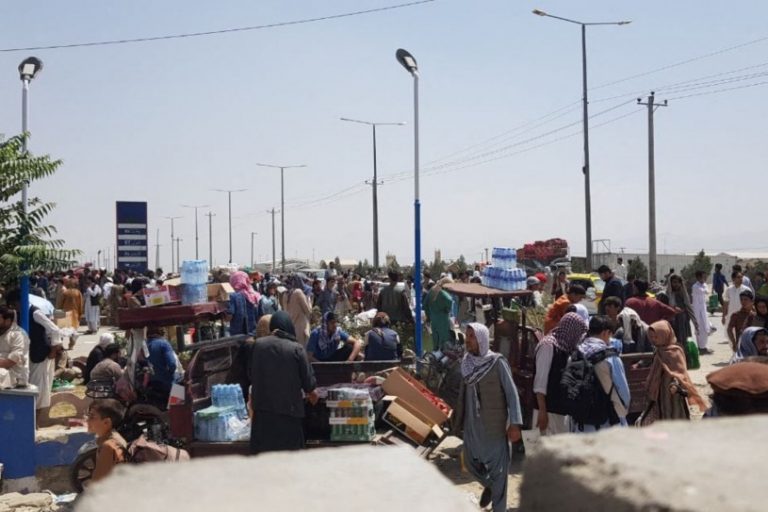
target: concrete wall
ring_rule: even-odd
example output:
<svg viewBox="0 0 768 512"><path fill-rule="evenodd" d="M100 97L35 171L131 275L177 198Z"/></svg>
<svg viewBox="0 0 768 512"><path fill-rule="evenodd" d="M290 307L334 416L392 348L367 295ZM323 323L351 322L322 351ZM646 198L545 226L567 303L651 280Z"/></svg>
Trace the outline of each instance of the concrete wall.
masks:
<svg viewBox="0 0 768 512"><path fill-rule="evenodd" d="M761 512L766 510L766 490L764 470L768 465L768 446L762 436L768 429L768 416L753 416L736 419L721 419L696 422L662 422L645 429L615 428L591 435L562 435L542 439L541 449L526 462L521 493L520 510L526 512L566 510L570 512L627 512L676 511Z"/></svg>
<svg viewBox="0 0 768 512"><path fill-rule="evenodd" d="M419 458L411 447L363 447L331 448L266 454L255 457L222 457L194 460L180 464L120 465L114 475L89 489L77 507L78 512L121 512L181 510L188 512L205 512L231 510L339 512L470 512L478 510L433 465Z"/></svg>

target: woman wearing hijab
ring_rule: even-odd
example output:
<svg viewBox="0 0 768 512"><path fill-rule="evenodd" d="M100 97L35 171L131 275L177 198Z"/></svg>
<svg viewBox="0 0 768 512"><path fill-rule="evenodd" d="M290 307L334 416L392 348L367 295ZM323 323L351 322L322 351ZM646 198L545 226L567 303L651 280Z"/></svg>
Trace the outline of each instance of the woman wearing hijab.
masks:
<svg viewBox="0 0 768 512"><path fill-rule="evenodd" d="M768 297L758 295L754 301L754 316L751 320L750 325L752 327L768 328Z"/></svg>
<svg viewBox="0 0 768 512"><path fill-rule="evenodd" d="M304 400L307 399L313 404L317 402L318 397L315 391L316 383L315 377L303 346L297 343L293 324L287 313L281 311L273 315L270 321L271 335L261 338L252 345L250 362L248 373L251 389L251 402L253 414L250 443L251 452L255 454L272 451L297 450L304 448L303 420L305 413Z"/></svg>
<svg viewBox="0 0 768 512"><path fill-rule="evenodd" d="M695 320L695 315L689 295L681 276L673 273L669 278L667 282L667 295L669 299L669 305L680 309L681 310L670 322L676 337L677 343L683 348L687 341L692 335L691 326L691 322ZM694 323L695 330L697 334L701 327L708 333L708 326L699 326Z"/></svg>
<svg viewBox="0 0 768 512"><path fill-rule="evenodd" d="M568 409L565 394L560 384L561 378L569 357L577 348L587 332L587 325L578 313L572 312L564 315L556 327L539 342L535 350L535 359L536 369L534 383L534 391L536 398L533 415L533 424L537 426L542 435L553 435L567 433L571 430L567 418Z"/></svg>
<svg viewBox="0 0 768 512"><path fill-rule="evenodd" d="M432 331L433 348L436 350L441 350L444 343L451 341L451 321L450 316L453 306L453 299L449 293L443 289L443 285L454 282L450 275L440 279L432 288L428 293L424 302L424 309Z"/></svg>
<svg viewBox="0 0 768 512"><path fill-rule="evenodd" d="M230 284L235 291L230 294L228 311L227 312L230 317L230 335L247 335L251 336L255 333L256 323L258 319L258 313L259 295L253 288L249 277L244 271L237 271L230 275Z"/></svg>
<svg viewBox="0 0 768 512"><path fill-rule="evenodd" d="M747 327L741 335L738 343L737 350L731 360L731 364L740 362L749 357L758 356L768 356L768 329L760 327Z"/></svg>
<svg viewBox="0 0 768 512"><path fill-rule="evenodd" d="M295 331L296 340L305 348L310 334L310 327L311 305L304 291L304 287L303 280L299 276L294 274L288 279L289 290L286 295L285 304L284 308L293 324Z"/></svg>
<svg viewBox="0 0 768 512"><path fill-rule="evenodd" d="M696 405L703 412L709 408L707 401L701 396L688 375L684 351L676 342L676 336L669 322L665 321L659 321L652 324L648 330L648 336L655 349L654 357L646 384L647 391L646 398L646 407L638 422L644 426L659 420L690 419L689 403Z"/></svg>
<svg viewBox="0 0 768 512"><path fill-rule="evenodd" d="M506 511L507 499L507 478L511 456L509 442L517 444L522 442L521 430L522 418L518 395L508 363L501 355L489 350L489 330L480 323L468 324L466 332L466 352L461 364L462 381L457 408L456 425L463 430L464 452L464 462L471 473L485 487L479 503L483 509L491 503L493 512Z"/></svg>

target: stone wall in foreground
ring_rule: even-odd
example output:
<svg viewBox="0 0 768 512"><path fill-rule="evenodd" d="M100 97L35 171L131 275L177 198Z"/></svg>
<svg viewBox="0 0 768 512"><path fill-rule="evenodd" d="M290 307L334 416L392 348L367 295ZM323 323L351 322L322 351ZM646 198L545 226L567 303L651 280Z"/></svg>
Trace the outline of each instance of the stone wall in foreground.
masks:
<svg viewBox="0 0 768 512"><path fill-rule="evenodd" d="M524 512L552 511L587 512L673 512L682 511L755 512L768 510L768 487L765 473L768 468L768 416L753 416L741 418L707 420L699 422L661 422L649 428L610 429L594 435L564 435L542 439L541 448L526 463L521 492L520 510Z"/></svg>

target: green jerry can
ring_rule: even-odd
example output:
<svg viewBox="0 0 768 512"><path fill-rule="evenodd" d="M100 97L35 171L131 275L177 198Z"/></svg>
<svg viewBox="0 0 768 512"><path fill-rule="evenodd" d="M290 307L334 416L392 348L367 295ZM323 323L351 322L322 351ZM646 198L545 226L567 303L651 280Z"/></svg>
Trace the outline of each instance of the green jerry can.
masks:
<svg viewBox="0 0 768 512"><path fill-rule="evenodd" d="M685 346L685 350L686 360L688 370L696 370L700 368L699 350L697 345L693 338L689 337L686 342Z"/></svg>

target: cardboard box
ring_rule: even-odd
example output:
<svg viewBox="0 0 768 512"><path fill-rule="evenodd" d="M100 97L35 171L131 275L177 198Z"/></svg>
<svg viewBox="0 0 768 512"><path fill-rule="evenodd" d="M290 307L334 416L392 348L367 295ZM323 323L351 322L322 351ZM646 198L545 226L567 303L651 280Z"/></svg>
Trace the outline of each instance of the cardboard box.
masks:
<svg viewBox="0 0 768 512"><path fill-rule="evenodd" d="M172 300L169 288L168 286L160 286L150 289L145 289L144 294L146 306L158 306L170 303Z"/></svg>
<svg viewBox="0 0 768 512"><path fill-rule="evenodd" d="M209 301L214 302L224 302L229 301L229 295L235 291L229 283L215 283L213 284L209 284L207 288L208 297Z"/></svg>
<svg viewBox="0 0 768 512"><path fill-rule="evenodd" d="M452 415L452 410L443 402L442 403L449 412L447 414L426 397L425 393L435 397L424 385L401 368L396 368L387 377L382 386L387 395L392 395L397 397L408 404L410 408L416 410L423 416L429 419L432 424L443 425Z"/></svg>
<svg viewBox="0 0 768 512"><path fill-rule="evenodd" d="M442 429L428 418L399 397L391 396L385 396L383 400L388 404L382 417L384 421L390 425L395 429L419 445L423 445L432 436L439 439L445 435Z"/></svg>

